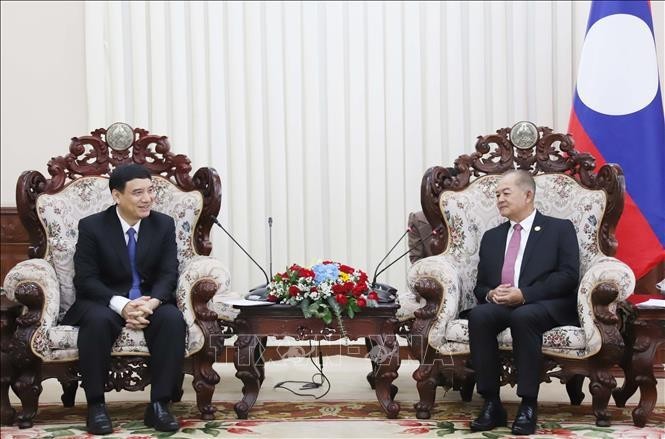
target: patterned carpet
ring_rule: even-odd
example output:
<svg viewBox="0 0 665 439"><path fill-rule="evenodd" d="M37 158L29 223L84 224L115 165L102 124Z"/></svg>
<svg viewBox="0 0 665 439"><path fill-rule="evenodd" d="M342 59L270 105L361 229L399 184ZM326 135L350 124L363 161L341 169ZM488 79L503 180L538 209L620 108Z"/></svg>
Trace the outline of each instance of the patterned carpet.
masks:
<svg viewBox="0 0 665 439"><path fill-rule="evenodd" d="M198 412L194 403L185 402L173 404L173 410L182 423L182 429L175 433L159 433L144 426L141 420L145 404L133 402L117 402L109 404L109 412L114 421L114 433L105 437L140 439L155 437L185 438L234 437L242 436L280 438L377 438L413 436L422 437L460 437L493 439L511 437L509 427L483 433L471 433L468 428L469 419L479 411L479 403L437 403L431 420L416 420L412 403L403 402L399 419L386 420L378 402L260 402L255 405L248 420L236 420L232 402L217 402L217 419L213 421L202 421L197 418ZM610 408L613 424L610 428L596 428L590 405L575 407L566 404L546 403L539 408L539 428L534 438L665 438L665 407L657 407L647 427L639 428L632 426L631 408ZM92 437L85 432L85 405L67 409L53 405L41 407L34 428L21 430L15 427L2 427L1 434L2 439L55 438L83 438ZM514 403L506 403L509 417L514 416L518 406Z"/></svg>

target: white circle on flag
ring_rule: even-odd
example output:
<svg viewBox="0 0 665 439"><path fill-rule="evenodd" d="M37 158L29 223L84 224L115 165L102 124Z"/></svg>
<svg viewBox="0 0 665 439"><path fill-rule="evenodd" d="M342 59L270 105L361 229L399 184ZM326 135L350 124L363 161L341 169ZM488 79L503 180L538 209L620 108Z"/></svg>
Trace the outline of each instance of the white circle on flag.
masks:
<svg viewBox="0 0 665 439"><path fill-rule="evenodd" d="M649 27L644 21L634 15L624 14L614 14L596 21L588 31L583 45L577 81L577 91L580 98L585 105L598 112L609 115L623 115L636 112L650 104L655 97L658 89L658 75L655 42Z"/></svg>

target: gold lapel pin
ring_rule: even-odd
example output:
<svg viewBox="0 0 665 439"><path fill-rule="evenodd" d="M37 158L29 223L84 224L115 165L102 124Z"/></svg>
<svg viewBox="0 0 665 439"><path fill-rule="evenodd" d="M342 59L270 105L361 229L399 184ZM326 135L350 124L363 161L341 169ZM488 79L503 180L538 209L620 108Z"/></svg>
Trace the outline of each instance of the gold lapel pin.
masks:
<svg viewBox="0 0 665 439"><path fill-rule="evenodd" d="M535 226L534 230L537 232L541 230L541 227L539 226Z"/></svg>

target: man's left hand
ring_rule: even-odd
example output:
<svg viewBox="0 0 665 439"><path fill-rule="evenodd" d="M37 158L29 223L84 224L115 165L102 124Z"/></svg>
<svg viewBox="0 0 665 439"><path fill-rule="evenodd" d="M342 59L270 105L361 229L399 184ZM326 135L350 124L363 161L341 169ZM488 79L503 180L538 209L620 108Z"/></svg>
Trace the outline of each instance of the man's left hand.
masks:
<svg viewBox="0 0 665 439"><path fill-rule="evenodd" d="M494 291L492 295L492 299L494 303L514 307L520 305L524 303L524 298L522 293L520 289L510 286L498 286Z"/></svg>
<svg viewBox="0 0 665 439"><path fill-rule="evenodd" d="M143 314L143 317L146 318L150 315L152 315L154 310L159 306L161 305L161 301L158 299L154 298L150 298L141 304L138 308Z"/></svg>

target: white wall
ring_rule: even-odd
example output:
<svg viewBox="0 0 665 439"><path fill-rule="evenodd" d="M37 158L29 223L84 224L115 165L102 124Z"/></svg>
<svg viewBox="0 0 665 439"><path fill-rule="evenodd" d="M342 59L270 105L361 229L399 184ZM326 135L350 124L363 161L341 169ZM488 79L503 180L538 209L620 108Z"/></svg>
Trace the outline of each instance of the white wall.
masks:
<svg viewBox="0 0 665 439"><path fill-rule="evenodd" d="M87 126L86 84L84 46L84 2L8 2L2 1L1 6L1 154L1 205L6 206L15 206L15 187L18 176L25 170L38 170L47 176L46 163L51 157L67 153L71 137L85 134L95 128Z"/></svg>

